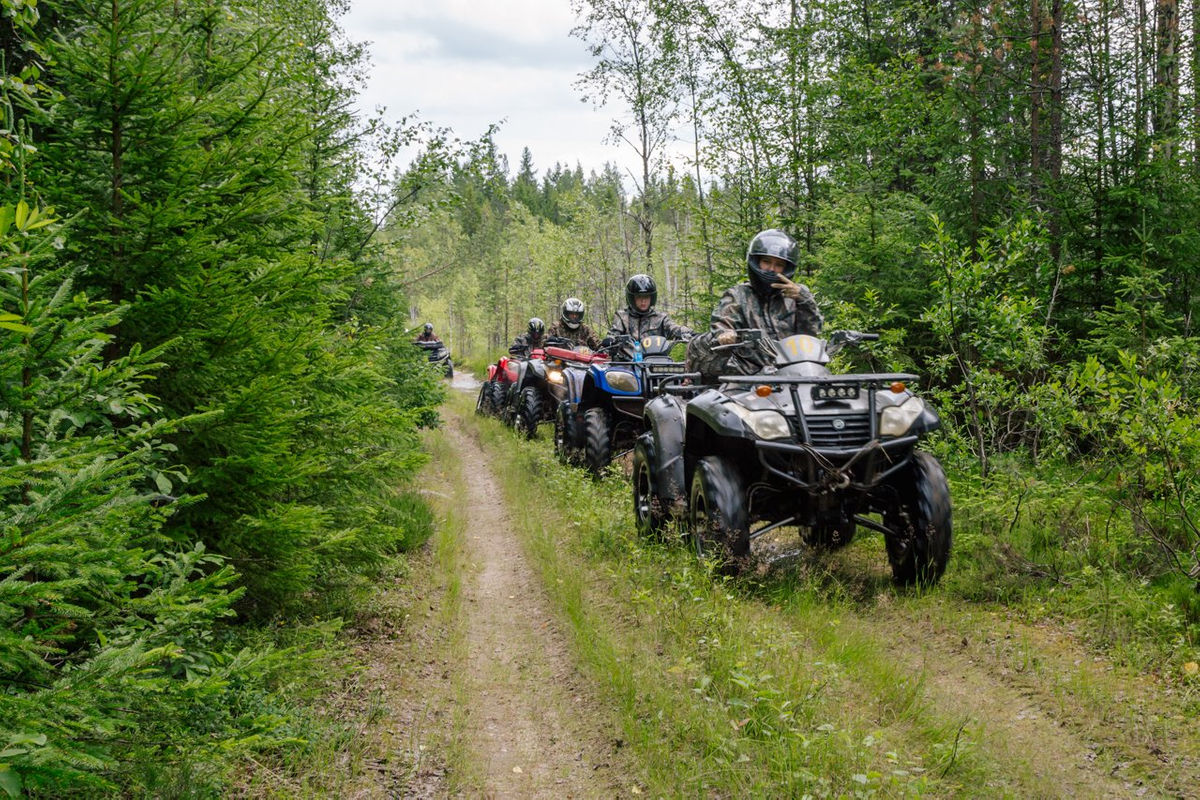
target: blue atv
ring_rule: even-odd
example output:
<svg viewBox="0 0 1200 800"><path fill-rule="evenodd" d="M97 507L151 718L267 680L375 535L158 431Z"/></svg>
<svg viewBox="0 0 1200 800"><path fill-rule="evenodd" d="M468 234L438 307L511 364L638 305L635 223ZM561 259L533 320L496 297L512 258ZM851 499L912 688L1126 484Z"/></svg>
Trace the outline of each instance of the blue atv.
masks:
<svg viewBox="0 0 1200 800"><path fill-rule="evenodd" d="M598 477L614 458L632 449L635 439L645 428L643 411L646 401L655 395L661 381L686 371L685 364L672 359L671 350L678 341L655 335L638 339L627 336L612 337L604 349L609 358L592 361L584 378L577 399L560 404L556 430L561 428L568 462L584 466Z"/></svg>

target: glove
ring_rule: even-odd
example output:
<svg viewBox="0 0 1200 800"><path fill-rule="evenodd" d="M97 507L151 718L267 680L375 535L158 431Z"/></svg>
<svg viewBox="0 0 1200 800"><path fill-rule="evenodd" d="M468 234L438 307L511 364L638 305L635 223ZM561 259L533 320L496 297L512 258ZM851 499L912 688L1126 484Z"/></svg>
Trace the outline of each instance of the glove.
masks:
<svg viewBox="0 0 1200 800"><path fill-rule="evenodd" d="M736 332L728 330L717 333L716 340L719 345L727 345L735 343L738 337Z"/></svg>
<svg viewBox="0 0 1200 800"><path fill-rule="evenodd" d="M771 287L779 290L780 294L789 299L796 300L800 298L802 291L802 285L793 282L782 274L777 277L776 283L771 284Z"/></svg>

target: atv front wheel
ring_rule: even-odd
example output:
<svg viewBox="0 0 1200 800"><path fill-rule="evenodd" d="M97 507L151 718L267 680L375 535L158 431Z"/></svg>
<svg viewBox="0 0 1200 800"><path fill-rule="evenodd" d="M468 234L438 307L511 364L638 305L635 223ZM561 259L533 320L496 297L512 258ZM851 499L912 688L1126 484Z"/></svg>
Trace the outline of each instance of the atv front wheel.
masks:
<svg viewBox="0 0 1200 800"><path fill-rule="evenodd" d="M527 387L519 394L515 422L517 430L528 439L535 438L541 414L541 399L536 387Z"/></svg>
<svg viewBox="0 0 1200 800"><path fill-rule="evenodd" d="M908 469L903 471L893 482L898 499L885 516L884 523L893 533L885 536L885 543L895 582L900 585L933 586L940 579L947 565L952 543L952 522L948 483L943 470L935 457L923 452L916 452Z"/></svg>
<svg viewBox="0 0 1200 800"><path fill-rule="evenodd" d="M586 465L595 477L600 477L611 460L611 424L607 410L603 408L590 408L584 414L584 458Z"/></svg>
<svg viewBox="0 0 1200 800"><path fill-rule="evenodd" d="M633 452L632 487L636 529L640 536L649 537L660 537L666 524L668 515L664 500L658 493L654 474L656 463L655 451L653 441L647 435L639 438Z"/></svg>
<svg viewBox="0 0 1200 800"><path fill-rule="evenodd" d="M491 412L494 416L501 417L506 404L506 385L497 381L492 381L490 390L491 394Z"/></svg>
<svg viewBox="0 0 1200 800"><path fill-rule="evenodd" d="M480 415L489 415L493 413L492 400L492 381L484 381L481 386L475 411Z"/></svg>
<svg viewBox="0 0 1200 800"><path fill-rule="evenodd" d="M749 529L744 482L732 462L720 456L702 457L696 467L691 487L689 502L689 517L691 536L698 558L719 560L730 573L738 572L749 554Z"/></svg>

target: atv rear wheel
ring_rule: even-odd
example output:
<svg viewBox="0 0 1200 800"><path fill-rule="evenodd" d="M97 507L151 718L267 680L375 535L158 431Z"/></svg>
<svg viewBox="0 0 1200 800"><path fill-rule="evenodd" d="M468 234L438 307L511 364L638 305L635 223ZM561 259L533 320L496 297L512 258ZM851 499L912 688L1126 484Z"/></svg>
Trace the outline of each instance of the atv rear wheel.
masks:
<svg viewBox="0 0 1200 800"><path fill-rule="evenodd" d="M577 417L567 402L560 402L555 417L555 427L554 442L556 455L561 463L574 466L580 464L580 424Z"/></svg>
<svg viewBox="0 0 1200 800"><path fill-rule="evenodd" d="M590 408L584 414L584 460L587 467L596 477L600 477L611 460L611 425L608 412L603 408Z"/></svg>
<svg viewBox="0 0 1200 800"><path fill-rule="evenodd" d="M833 520L818 522L810 528L805 539L809 545L831 551L840 549L848 545L852 540L856 531L856 524L854 519L848 520Z"/></svg>
<svg viewBox="0 0 1200 800"><path fill-rule="evenodd" d="M749 529L744 482L732 462L720 456L711 455L701 458L695 469L689 499L689 517L691 536L697 555L702 559L716 559L722 563L727 572L738 573L749 555Z"/></svg>
<svg viewBox="0 0 1200 800"><path fill-rule="evenodd" d="M952 524L948 482L940 465L934 457L924 452L916 452L908 469L892 481L898 497L892 508L885 514L884 523L893 533L885 536L885 543L895 583L905 586L915 585L931 586L937 583L946 568L952 544Z"/></svg>
<svg viewBox="0 0 1200 800"><path fill-rule="evenodd" d="M655 477L656 456L653 441L647 435L639 438L633 452L632 487L636 529L642 537L660 537L666 525L668 513L665 501L657 491Z"/></svg>
<svg viewBox="0 0 1200 800"><path fill-rule="evenodd" d="M519 394L517 407L515 411L515 422L517 430L528 439L535 438L541 415L541 398L536 387L527 387Z"/></svg>

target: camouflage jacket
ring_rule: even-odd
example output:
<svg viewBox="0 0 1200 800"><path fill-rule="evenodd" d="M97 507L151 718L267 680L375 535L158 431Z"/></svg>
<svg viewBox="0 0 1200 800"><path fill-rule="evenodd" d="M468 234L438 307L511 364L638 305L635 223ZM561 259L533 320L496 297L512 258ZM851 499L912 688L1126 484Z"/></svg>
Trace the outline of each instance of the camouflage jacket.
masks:
<svg viewBox="0 0 1200 800"><path fill-rule="evenodd" d="M440 338L435 334L430 334L426 335L423 331L416 339L415 341L422 342L441 342Z"/></svg>
<svg viewBox="0 0 1200 800"><path fill-rule="evenodd" d="M551 326L547 332L547 336L559 337L571 340L576 347L582 345L594 350L600 348L600 343L590 328L585 324L580 324L576 329L572 330L560 321Z"/></svg>
<svg viewBox="0 0 1200 800"><path fill-rule="evenodd" d="M545 336L532 337L529 332L516 336L510 349L510 353L516 349L522 350L527 356L532 349L545 347Z"/></svg>
<svg viewBox="0 0 1200 800"><path fill-rule="evenodd" d="M715 338L721 331L752 328L762 329L769 338L782 339L795 334L819 335L824 320L809 289L802 285L802 294L798 300L790 300L777 293L771 293L765 300L755 293L749 282L733 286L724 293L711 317L709 332L694 337L689 344L687 354L689 369L701 372L706 382L710 382L720 374L754 374L764 365L760 354L748 348L713 352L710 348L716 344Z"/></svg>
<svg viewBox="0 0 1200 800"><path fill-rule="evenodd" d="M652 309L643 315L633 315L626 309L620 309L615 314L608 336L627 335L639 339L654 335L660 335L672 340L686 340L694 334L689 328L676 324L664 313Z"/></svg>

